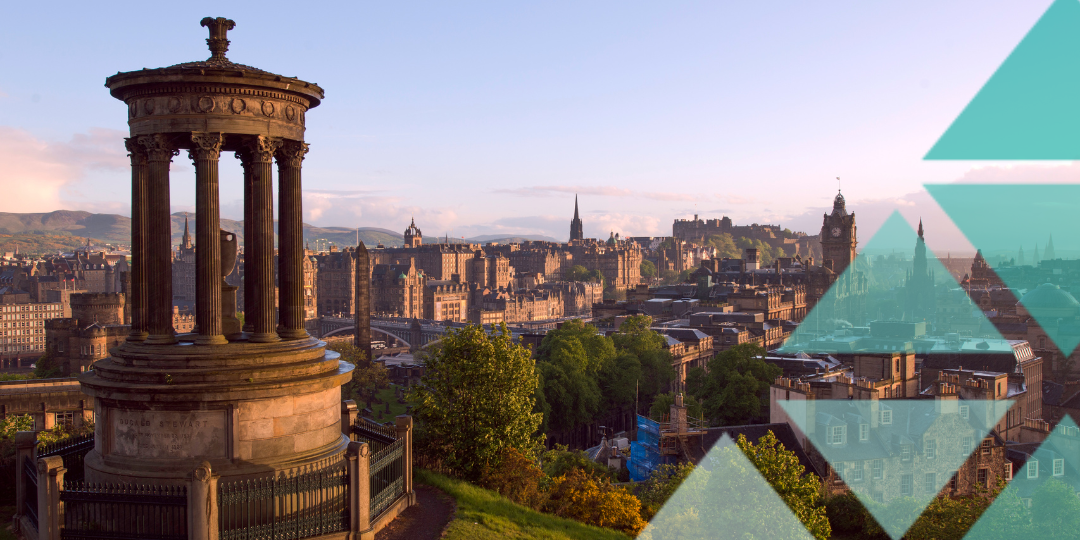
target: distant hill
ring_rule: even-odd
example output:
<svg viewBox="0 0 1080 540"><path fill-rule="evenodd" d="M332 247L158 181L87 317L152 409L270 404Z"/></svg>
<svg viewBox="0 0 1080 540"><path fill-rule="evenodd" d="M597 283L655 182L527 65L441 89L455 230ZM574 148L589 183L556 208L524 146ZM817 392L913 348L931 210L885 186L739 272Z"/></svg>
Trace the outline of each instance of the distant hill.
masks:
<svg viewBox="0 0 1080 540"><path fill-rule="evenodd" d="M131 219L127 217L114 214L98 214L82 211L59 210L47 213L0 213L0 251L14 251L15 242L19 242L21 252L36 253L71 249L85 244L85 239L90 238L94 244L111 243L130 244ZM318 227L304 223L304 241L314 249L332 244L342 248L356 246L357 229L341 227ZM369 248L381 244L387 247L399 247L403 245L403 234L386 229L375 227L360 227L359 236ZM462 239L449 238L450 243L514 243L528 240L558 242L555 238L539 235L510 236L493 234ZM173 244L178 246L182 239L186 213L178 212L171 215ZM221 219L221 228L234 233L243 241L243 221ZM187 213L191 234L195 240L196 217L194 213ZM441 237L424 237L424 244L443 242Z"/></svg>

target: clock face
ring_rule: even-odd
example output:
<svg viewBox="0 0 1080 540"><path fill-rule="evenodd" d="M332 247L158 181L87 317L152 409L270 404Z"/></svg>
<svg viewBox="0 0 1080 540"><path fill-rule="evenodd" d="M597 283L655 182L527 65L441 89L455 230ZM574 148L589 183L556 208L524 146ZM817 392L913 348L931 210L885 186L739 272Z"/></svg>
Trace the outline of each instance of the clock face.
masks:
<svg viewBox="0 0 1080 540"><path fill-rule="evenodd" d="M836 227L832 228L831 233L833 237L838 237L840 236L842 231L839 227Z"/></svg>

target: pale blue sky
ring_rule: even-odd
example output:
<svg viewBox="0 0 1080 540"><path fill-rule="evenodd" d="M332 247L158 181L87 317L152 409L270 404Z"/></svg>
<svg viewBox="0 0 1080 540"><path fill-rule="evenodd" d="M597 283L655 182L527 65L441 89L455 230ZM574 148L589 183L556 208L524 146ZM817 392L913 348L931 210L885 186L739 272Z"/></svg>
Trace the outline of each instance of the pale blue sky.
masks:
<svg viewBox="0 0 1080 540"><path fill-rule="evenodd" d="M925 153L1049 5L1049 1L790 2L376 2L336 3L211 2L9 3L0 40L0 158L11 166L0 168L0 211L42 211L61 208L127 213L129 180L122 148L127 109L102 86L106 75L207 58L202 16L223 16L236 20L229 59L317 83L327 89L325 102L306 116L311 151L304 165L306 219L314 224L404 229L413 214L425 234L539 233L565 239L577 190L587 236L669 234L674 217L731 215L736 222L773 222L815 234L823 207L831 205L838 175L863 231L875 228L899 204L907 217L935 212L918 193L923 183L979 178L988 162L922 162ZM174 160L174 210L193 208L192 169L185 155ZM224 217L239 218L239 164L230 158L222 162Z"/></svg>

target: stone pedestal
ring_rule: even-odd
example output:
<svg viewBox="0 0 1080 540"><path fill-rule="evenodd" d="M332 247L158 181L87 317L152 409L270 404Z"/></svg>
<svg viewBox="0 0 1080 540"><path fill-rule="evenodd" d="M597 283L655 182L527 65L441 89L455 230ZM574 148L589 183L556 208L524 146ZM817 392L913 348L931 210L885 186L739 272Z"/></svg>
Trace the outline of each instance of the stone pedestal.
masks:
<svg viewBox="0 0 1080 540"><path fill-rule="evenodd" d="M269 344L235 342L224 345L193 345L184 343L168 347L128 343L113 351L113 357L95 363L95 370L79 376L85 392L95 397L97 419L95 449L86 457L86 477L89 482L148 482L179 485L186 481L193 465L205 461L223 478L253 476L312 464L343 452L349 439L341 433L341 385L351 378L353 365L339 361L338 353L325 351L323 342L310 338Z"/></svg>

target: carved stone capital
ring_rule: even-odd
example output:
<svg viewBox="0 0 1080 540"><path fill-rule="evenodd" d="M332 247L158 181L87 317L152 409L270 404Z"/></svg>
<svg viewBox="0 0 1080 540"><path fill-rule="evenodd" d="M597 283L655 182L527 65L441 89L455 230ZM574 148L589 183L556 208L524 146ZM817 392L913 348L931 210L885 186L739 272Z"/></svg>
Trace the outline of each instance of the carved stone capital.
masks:
<svg viewBox="0 0 1080 540"><path fill-rule="evenodd" d="M224 142L224 137L222 133L198 132L193 132L191 137L194 147L188 151L189 157L194 161L210 159L215 160L219 159L222 146Z"/></svg>
<svg viewBox="0 0 1080 540"><path fill-rule="evenodd" d="M279 165L283 167L300 168L303 160L306 154L309 150L309 145L300 141L288 140L284 140L276 155Z"/></svg>
<svg viewBox="0 0 1080 540"><path fill-rule="evenodd" d="M179 154L179 150L172 142L169 136L162 134L156 134L152 135L140 136L137 142L144 147L147 153L149 161L162 161L171 162L172 157Z"/></svg>
<svg viewBox="0 0 1080 540"><path fill-rule="evenodd" d="M129 153L128 155L131 160L132 166L141 166L146 164L148 160L148 155L145 148L139 144L136 138L132 137L133 138L125 138L125 146Z"/></svg>
<svg viewBox="0 0 1080 540"><path fill-rule="evenodd" d="M236 152L236 156L245 166L255 163L272 163L274 155L281 146L283 142L281 138L261 136L247 137L242 143L242 148Z"/></svg>

